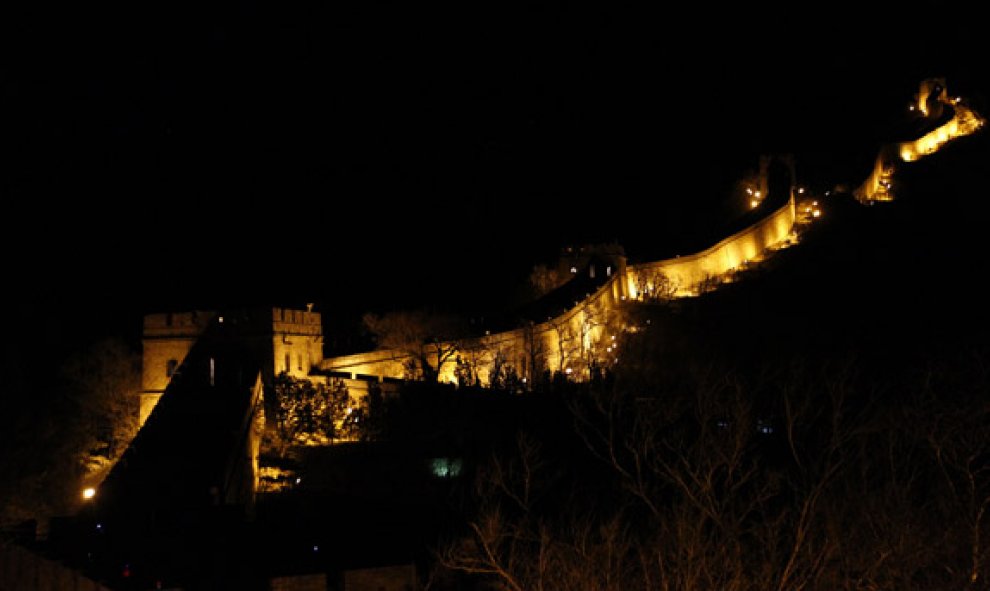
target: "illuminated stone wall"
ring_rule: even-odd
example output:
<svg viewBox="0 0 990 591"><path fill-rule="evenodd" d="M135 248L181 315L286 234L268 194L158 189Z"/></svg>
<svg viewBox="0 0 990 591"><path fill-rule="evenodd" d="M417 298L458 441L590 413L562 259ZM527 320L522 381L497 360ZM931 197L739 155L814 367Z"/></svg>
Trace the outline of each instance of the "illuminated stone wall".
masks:
<svg viewBox="0 0 990 591"><path fill-rule="evenodd" d="M885 146L880 151L869 176L853 193L854 197L862 203L878 201L889 201L893 200L892 185L892 178L895 171L895 164L899 158L897 146Z"/></svg>
<svg viewBox="0 0 990 591"><path fill-rule="evenodd" d="M274 374L279 374L284 371L297 378L302 378L308 376L312 367L319 367L323 357L322 319L320 313L309 311L278 308L272 308L272 361Z"/></svg>
<svg viewBox="0 0 990 591"><path fill-rule="evenodd" d="M271 384L274 376L286 370L294 377L301 378L307 377L313 367L319 367L323 359L322 317L320 313L309 310L270 308L270 309L238 311L219 317L217 313L204 311L164 314L148 314L144 319L142 381L142 391L140 397L139 424L143 425L170 381L168 371L172 363L178 369L195 342L199 339L211 321L223 319L224 330L236 331L259 359L264 383Z"/></svg>
<svg viewBox="0 0 990 591"><path fill-rule="evenodd" d="M205 311L150 314L144 317L143 338L142 389L140 396L139 425L143 424L155 406L171 379L167 372L172 365L177 370L194 344L215 316L215 312Z"/></svg>
<svg viewBox="0 0 990 591"><path fill-rule="evenodd" d="M604 359L610 346L610 329L614 330L618 304L625 295L623 288L626 282L622 273L617 273L594 293L561 315L531 326L465 340L460 344L457 356L472 368L481 385L489 385L491 380L490 372L496 357L500 354L507 365L511 365L521 377L529 381L535 379L534 371L540 371L544 368L572 374L575 379L587 377L589 359ZM390 350L378 350L369 352L329 358L322 363L321 369L357 378L361 376L402 379L407 378L406 365L410 358L402 352ZM457 364L452 361L445 364L438 375L441 382L456 383ZM532 368L535 360L540 367Z"/></svg>
<svg viewBox="0 0 990 591"><path fill-rule="evenodd" d="M854 192L855 198L862 203L893 200L892 179L898 162L912 162L934 153L951 140L973 134L982 128L986 120L966 104L961 97L949 97L944 79L934 78L922 81L911 109L921 113L924 117L935 119L940 116L942 109L953 109L953 118L915 140L886 145L881 148L870 176Z"/></svg>
<svg viewBox="0 0 990 591"><path fill-rule="evenodd" d="M595 292L561 315L530 326L467 340L461 343L457 355L473 369L480 384L489 385L491 378L489 373L498 354L527 381L537 377L534 373L545 368L553 372L560 371L578 380L587 378L591 362L607 364L618 358L614 338L622 328L621 309L623 301L637 298L635 273L661 271L678 284L677 295L693 295L699 283L721 276L748 261L758 259L771 247L787 239L791 234L795 219L795 204L792 196L787 203L764 219L701 252L681 257L627 267L622 262L610 279ZM408 356L398 351L379 350L326 359L321 366L322 371L348 372L353 378L360 375L405 379ZM440 371L439 378L441 382L456 383L456 363L448 362ZM540 367L532 367L538 358Z"/></svg>
<svg viewBox="0 0 990 591"><path fill-rule="evenodd" d="M409 360L409 356L399 351L389 350L377 350L363 353L341 356L326 359L320 366L323 371L338 372L342 374L350 374L350 378L357 379L362 376L388 377L401 379L405 377L405 363Z"/></svg>
<svg viewBox="0 0 990 591"><path fill-rule="evenodd" d="M972 134L982 127L984 120L974 111L964 105L953 101L954 116L946 123L916 140L899 144L899 153L902 160L909 162L934 153L950 140Z"/></svg>
<svg viewBox="0 0 990 591"><path fill-rule="evenodd" d="M769 216L753 225L724 239L715 245L699 253L653 262L629 266L626 273L627 281L626 291L632 299L642 298L643 294L638 292L639 278L655 276L659 271L673 282L678 296L694 295L701 284L724 275L728 272L760 257L772 246L788 238L794 225L796 212L794 200L792 195L787 203Z"/></svg>

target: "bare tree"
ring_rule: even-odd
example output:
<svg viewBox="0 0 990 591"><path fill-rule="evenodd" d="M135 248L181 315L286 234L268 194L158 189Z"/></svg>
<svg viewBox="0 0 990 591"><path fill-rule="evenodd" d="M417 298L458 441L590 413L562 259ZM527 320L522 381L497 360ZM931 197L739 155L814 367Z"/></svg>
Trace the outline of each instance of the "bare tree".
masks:
<svg viewBox="0 0 990 591"><path fill-rule="evenodd" d="M643 565L643 577L650 581L649 589L812 589L820 580L837 547L827 534L825 500L842 464L842 453L848 442L842 418L844 399L837 395L825 407L782 403L787 412L753 404L750 387L734 375L708 369L697 372L685 393L675 398L628 396L613 390L575 402L573 407L580 433L590 451L612 469L622 487L647 515L648 530L655 534L639 543L652 562ZM764 450L768 445L792 450L785 465L776 465ZM810 438L816 439L814 447L803 444Z"/></svg>
<svg viewBox="0 0 990 591"><path fill-rule="evenodd" d="M634 276L635 288L639 299L646 302L659 303L663 303L672 300L676 296L679 286L676 282L660 269L645 268L638 271Z"/></svg>
<svg viewBox="0 0 990 591"><path fill-rule="evenodd" d="M698 295L702 295L713 292L720 287L723 282L723 278L720 275L707 273L695 284L695 291Z"/></svg>
<svg viewBox="0 0 990 591"><path fill-rule="evenodd" d="M442 546L437 553L438 564L443 569L481 579L487 588L515 591L538 589L546 591L616 591L642 587L635 568L629 568L637 559L632 538L619 517L601 521L592 517L593 511L579 510L565 512L562 518L550 517L544 507L570 502L548 492L560 476L551 467L541 445L532 437L521 435L516 438L516 453L508 457L494 456L480 472L475 484L475 494L480 503L477 516L467 524L465 535Z"/></svg>
<svg viewBox="0 0 990 591"><path fill-rule="evenodd" d="M523 378L527 380L530 389L538 387L544 373L547 369L547 352L542 334L537 329L537 325L530 321L525 323L522 327L522 342L524 359Z"/></svg>
<svg viewBox="0 0 990 591"><path fill-rule="evenodd" d="M561 316L548 318L546 323L551 332L555 350L557 363L556 372L563 375L573 362L581 358L581 343L580 336L574 327L569 314Z"/></svg>
<svg viewBox="0 0 990 591"><path fill-rule="evenodd" d="M464 324L457 318L449 315L429 314L421 310L410 312L394 312L383 315L367 314L363 317L364 326L375 336L379 348L392 350L411 359L414 376L428 381L437 381L445 365L454 362L458 353L461 349L461 343L465 333Z"/></svg>
<svg viewBox="0 0 990 591"><path fill-rule="evenodd" d="M604 470L592 481L569 482L552 469L562 462L528 436L519 440L514 454L500 453L480 470L474 498L478 502L462 535L440 548L439 561L449 572L462 573L494 589L786 590L894 591L901 589L987 589L990 480L990 407L984 400L989 381L979 360L895 383L874 375L862 376L853 363L828 363L809 371L802 363L738 372L699 364L672 375L636 365L633 377L620 365L614 379L569 389L567 399L582 446L567 455L590 453ZM638 332L623 345L634 349Z"/></svg>
<svg viewBox="0 0 990 591"><path fill-rule="evenodd" d="M946 541L953 540L960 545L958 553L958 566L954 569L957 585L983 589L990 583L990 477L990 406L981 401L974 401L954 409L947 408L938 392L932 392L927 398L929 404L924 407L928 420L924 435L941 484L941 513L949 534ZM951 562L945 567L953 568Z"/></svg>

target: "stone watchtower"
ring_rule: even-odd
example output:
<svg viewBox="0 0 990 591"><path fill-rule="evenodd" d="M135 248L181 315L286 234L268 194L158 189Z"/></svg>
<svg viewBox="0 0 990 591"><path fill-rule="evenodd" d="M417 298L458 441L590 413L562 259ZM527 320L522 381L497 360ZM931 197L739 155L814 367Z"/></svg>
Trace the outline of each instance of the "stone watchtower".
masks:
<svg viewBox="0 0 990 591"><path fill-rule="evenodd" d="M139 425L143 425L188 353L194 344L204 332L217 313L210 311L192 311L193 312L147 314L144 318L143 338L142 388L140 394Z"/></svg>
<svg viewBox="0 0 990 591"><path fill-rule="evenodd" d="M203 311L149 314L144 317L142 381L142 390L140 396L140 425L144 424L174 375L181 371L182 364L189 351L212 323L216 323L228 335L242 343L258 361L266 389L272 387L274 376L284 372L296 378L307 378L313 368L318 368L323 358L322 318L320 313L312 311L312 304L304 310L281 308L241 309L221 312Z"/></svg>
<svg viewBox="0 0 990 591"><path fill-rule="evenodd" d="M247 325L243 327L245 342L258 356L265 386L271 385L273 377L284 372L296 378L306 378L314 367L318 368L323 358L322 318L320 313L312 311L312 305L308 305L306 310L282 308L265 308L247 312Z"/></svg>

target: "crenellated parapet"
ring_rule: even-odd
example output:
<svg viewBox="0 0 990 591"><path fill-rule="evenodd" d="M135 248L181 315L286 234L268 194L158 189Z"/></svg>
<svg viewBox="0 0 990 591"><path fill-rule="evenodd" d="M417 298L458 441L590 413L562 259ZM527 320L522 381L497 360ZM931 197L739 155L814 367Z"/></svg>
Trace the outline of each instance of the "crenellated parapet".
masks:
<svg viewBox="0 0 990 591"><path fill-rule="evenodd" d="M220 312L200 311L149 314L144 317L142 383L139 421L143 424L174 376L182 371L182 365L192 347L210 327L240 340L260 364L264 385L270 385L275 375L284 372L298 378L305 378L323 361L323 346L322 317L309 306L306 310L285 308L263 308L228 310Z"/></svg>
<svg viewBox="0 0 990 591"><path fill-rule="evenodd" d="M139 424L143 425L173 377L178 371L190 350L217 315L214 311L190 311L186 312L148 314L144 318L142 341L142 386L139 405Z"/></svg>

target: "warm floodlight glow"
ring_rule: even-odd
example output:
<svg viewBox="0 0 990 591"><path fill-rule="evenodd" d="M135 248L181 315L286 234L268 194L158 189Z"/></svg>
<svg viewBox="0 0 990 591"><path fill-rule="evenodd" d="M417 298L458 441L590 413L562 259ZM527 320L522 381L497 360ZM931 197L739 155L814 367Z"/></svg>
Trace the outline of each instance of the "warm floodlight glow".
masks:
<svg viewBox="0 0 990 591"><path fill-rule="evenodd" d="M905 142L900 145L900 156L906 163L934 153L951 140L975 133L983 124L983 118L975 112L963 106L958 105L958 101L951 101L957 106L955 116L943 125L914 141Z"/></svg>
<svg viewBox="0 0 990 591"><path fill-rule="evenodd" d="M92 487L86 487L82 492L82 496L84 500L89 500L95 497L96 493L96 489Z"/></svg>
<svg viewBox="0 0 990 591"><path fill-rule="evenodd" d="M760 202L756 199L752 199L750 202L750 204L751 208L755 208L758 207L759 203Z"/></svg>

